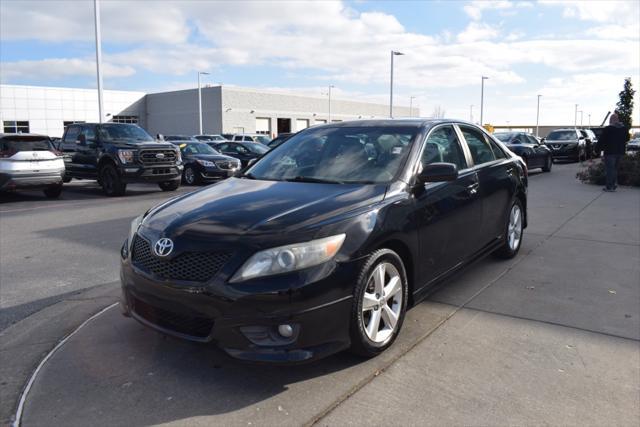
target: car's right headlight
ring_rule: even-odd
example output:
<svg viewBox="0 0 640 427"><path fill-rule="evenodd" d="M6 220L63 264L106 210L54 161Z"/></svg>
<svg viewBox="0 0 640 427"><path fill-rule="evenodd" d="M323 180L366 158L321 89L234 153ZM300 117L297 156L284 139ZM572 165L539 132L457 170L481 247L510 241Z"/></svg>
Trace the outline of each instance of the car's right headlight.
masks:
<svg viewBox="0 0 640 427"><path fill-rule="evenodd" d="M293 244L264 250L256 253L247 260L231 279L230 282L239 282L254 278L284 273L298 270L321 264L333 258L337 253L345 240L346 234L340 234L333 236L305 242Z"/></svg>

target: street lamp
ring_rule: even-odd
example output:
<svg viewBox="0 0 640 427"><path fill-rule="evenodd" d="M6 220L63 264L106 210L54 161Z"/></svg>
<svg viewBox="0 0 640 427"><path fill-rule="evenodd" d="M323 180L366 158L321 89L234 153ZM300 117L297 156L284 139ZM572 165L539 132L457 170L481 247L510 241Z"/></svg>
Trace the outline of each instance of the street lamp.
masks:
<svg viewBox="0 0 640 427"><path fill-rule="evenodd" d="M480 126L483 126L483 112L484 94L484 81L489 79L488 77L484 76L482 76L481 81L481 96L480 115Z"/></svg>
<svg viewBox="0 0 640 427"><path fill-rule="evenodd" d="M536 126L536 137L539 137L539 122L540 104L540 99L542 95L538 94L537 97L537 107Z"/></svg>
<svg viewBox="0 0 640 427"><path fill-rule="evenodd" d="M198 71L197 73L198 81L198 102L199 124L199 134L202 135L203 133L203 129L202 108L201 85L200 76L203 75L207 75L211 74L207 72L202 72Z"/></svg>
<svg viewBox="0 0 640 427"><path fill-rule="evenodd" d="M590 117L591 119L591 115L589 112L588 117L588 125L590 128L591 124L591 120Z"/></svg>
<svg viewBox="0 0 640 427"><path fill-rule="evenodd" d="M103 95L101 67L101 38L100 15L100 9L99 0L94 0L94 21L95 33L96 55L97 79L98 98L99 118L99 123L103 123Z"/></svg>
<svg viewBox="0 0 640 427"><path fill-rule="evenodd" d="M328 122L331 123L331 91L333 87L334 89L334 85L329 85L328 90Z"/></svg>
<svg viewBox="0 0 640 427"><path fill-rule="evenodd" d="M574 122L574 129L577 129L577 121L578 105L580 104L575 104Z"/></svg>
<svg viewBox="0 0 640 427"><path fill-rule="evenodd" d="M414 96L410 96L410 106L409 117L412 117L412 110L413 100L417 98Z"/></svg>
<svg viewBox="0 0 640 427"><path fill-rule="evenodd" d="M473 123L473 104L471 104L470 107L470 119L469 121Z"/></svg>
<svg viewBox="0 0 640 427"><path fill-rule="evenodd" d="M581 119L580 121L581 127L582 128L583 126L583 110L581 110L579 111Z"/></svg>
<svg viewBox="0 0 640 427"><path fill-rule="evenodd" d="M399 56L404 54L400 52L391 50L390 75L390 110L389 114L390 118L393 118L393 82L394 62L394 56Z"/></svg>

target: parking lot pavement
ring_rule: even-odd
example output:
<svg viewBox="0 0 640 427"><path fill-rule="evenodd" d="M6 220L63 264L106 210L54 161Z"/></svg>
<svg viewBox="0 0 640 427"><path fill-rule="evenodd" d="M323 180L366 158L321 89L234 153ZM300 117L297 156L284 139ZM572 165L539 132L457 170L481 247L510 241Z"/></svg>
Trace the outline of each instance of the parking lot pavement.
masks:
<svg viewBox="0 0 640 427"><path fill-rule="evenodd" d="M25 192L0 195L0 253L1 257L0 280L1 288L0 311L0 331L12 324L45 307L75 295L79 291L119 280L119 249L127 235L131 220L151 207L176 194L193 191L194 187L182 187L176 192L163 192L155 185L129 185L125 197L111 198L105 197L97 183L86 181L74 181L65 185L60 200L45 199L41 192Z"/></svg>
<svg viewBox="0 0 640 427"><path fill-rule="evenodd" d="M599 187L584 185L575 180L576 164L555 165L551 174L532 174L530 181L529 224L519 256L507 262L488 258L474 265L409 312L397 344L379 357L366 361L344 353L310 365L279 367L249 365L233 361L212 346L194 344L159 335L120 315L116 309L109 310L79 331L44 365L25 401L24 425L128 425L165 423L180 425L295 425L315 423L324 425L491 424L556 424L637 425L640 421L640 336L640 190L624 188L615 193L603 193Z"/></svg>

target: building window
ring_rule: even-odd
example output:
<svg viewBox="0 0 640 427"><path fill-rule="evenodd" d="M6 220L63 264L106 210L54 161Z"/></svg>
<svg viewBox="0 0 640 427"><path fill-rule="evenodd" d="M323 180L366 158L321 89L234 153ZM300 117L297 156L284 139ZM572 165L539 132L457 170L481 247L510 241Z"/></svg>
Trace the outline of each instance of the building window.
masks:
<svg viewBox="0 0 640 427"><path fill-rule="evenodd" d="M29 133L30 130L29 125L29 121L4 121L3 123L4 133Z"/></svg>
<svg viewBox="0 0 640 427"><path fill-rule="evenodd" d="M65 128L70 125L73 124L81 123L85 123L85 121L63 121L63 127Z"/></svg>
<svg viewBox="0 0 640 427"><path fill-rule="evenodd" d="M120 123L137 124L138 122L138 116L134 116L117 115L113 116L112 121L114 123Z"/></svg>

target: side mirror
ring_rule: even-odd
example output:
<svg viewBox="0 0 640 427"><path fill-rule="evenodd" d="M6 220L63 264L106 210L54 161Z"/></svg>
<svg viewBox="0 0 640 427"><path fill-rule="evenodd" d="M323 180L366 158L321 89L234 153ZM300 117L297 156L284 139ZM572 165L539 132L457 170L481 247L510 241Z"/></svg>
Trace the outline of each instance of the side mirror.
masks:
<svg viewBox="0 0 640 427"><path fill-rule="evenodd" d="M258 161L258 158L253 158L249 160L246 167L248 168L250 167Z"/></svg>
<svg viewBox="0 0 640 427"><path fill-rule="evenodd" d="M86 136L83 134L81 134L77 137L76 144L81 145L86 145Z"/></svg>
<svg viewBox="0 0 640 427"><path fill-rule="evenodd" d="M439 182L452 181L458 179L458 174L457 165L450 163L433 163L424 167L417 177L417 183L421 185L428 182Z"/></svg>
<svg viewBox="0 0 640 427"><path fill-rule="evenodd" d="M546 140L547 139L543 137L543 138L540 139L540 144L545 144Z"/></svg>

